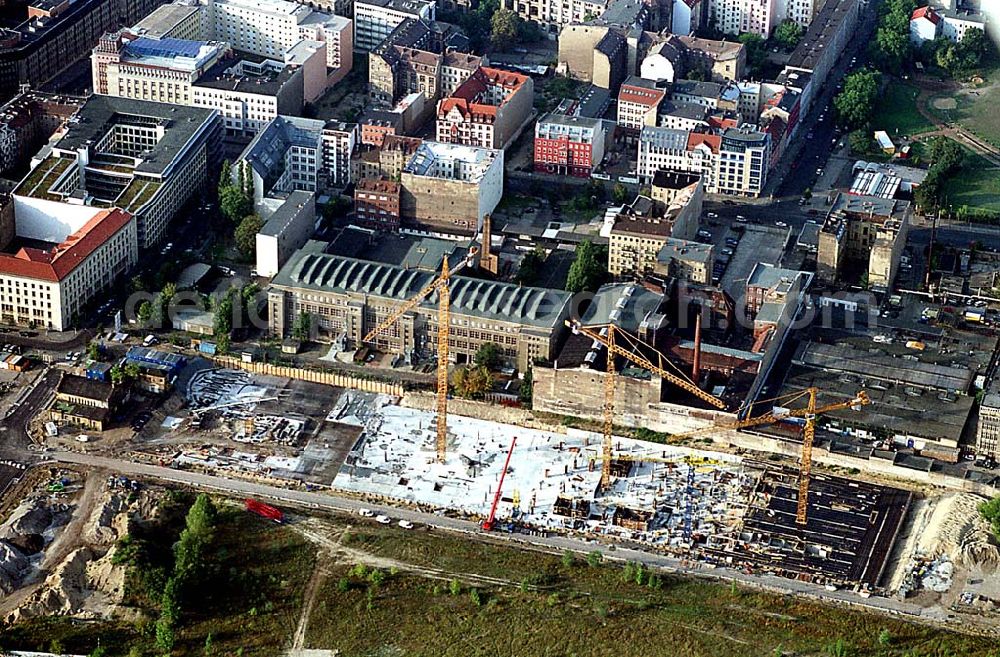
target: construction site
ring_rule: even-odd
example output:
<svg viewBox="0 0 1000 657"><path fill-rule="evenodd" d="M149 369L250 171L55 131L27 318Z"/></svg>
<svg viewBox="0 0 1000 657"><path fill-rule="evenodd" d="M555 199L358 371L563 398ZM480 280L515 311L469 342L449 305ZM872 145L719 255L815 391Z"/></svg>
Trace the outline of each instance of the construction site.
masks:
<svg viewBox="0 0 1000 657"><path fill-rule="evenodd" d="M610 485L602 490L602 440L599 434L569 429L565 435L450 415L445 461L437 459L434 414L383 403L365 419L366 430L332 484L338 489L386 497L436 510L451 510L482 518L489 516L496 498L495 527L506 531L533 530L576 532L639 544L650 549L710 564L764 571L826 584L877 586L910 502L910 493L896 489L862 484L832 477L814 477L807 524L796 523L798 474L738 456L615 438ZM503 473L503 490L496 494Z"/></svg>

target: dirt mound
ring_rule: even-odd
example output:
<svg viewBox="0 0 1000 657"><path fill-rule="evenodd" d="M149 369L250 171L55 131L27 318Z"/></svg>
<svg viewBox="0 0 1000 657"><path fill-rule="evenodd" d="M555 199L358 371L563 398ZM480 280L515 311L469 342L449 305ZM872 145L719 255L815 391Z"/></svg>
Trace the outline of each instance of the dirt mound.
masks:
<svg viewBox="0 0 1000 657"><path fill-rule="evenodd" d="M128 515L121 513L128 508L127 499L119 494L113 493L96 505L84 527L83 534L84 540L92 544L109 545L118 539L121 534L127 530Z"/></svg>
<svg viewBox="0 0 1000 657"><path fill-rule="evenodd" d="M7 521L0 525L0 538L8 539L27 534L41 534L49 527L53 520L53 514L43 499L37 497L26 500L13 512Z"/></svg>
<svg viewBox="0 0 1000 657"><path fill-rule="evenodd" d="M12 537L8 542L17 548L26 555L30 556L41 552L45 544L45 540L42 534L25 534Z"/></svg>
<svg viewBox="0 0 1000 657"><path fill-rule="evenodd" d="M922 534L918 547L919 551L926 555L936 556L945 555L955 563L965 567L979 567L992 570L1000 563L1000 551L992 540L989 525L978 513L978 505L987 498L969 493L961 493L943 497L938 503L929 520L927 530Z"/></svg>
<svg viewBox="0 0 1000 657"><path fill-rule="evenodd" d="M17 548L8 542L0 539L0 593L9 594L16 588L17 583L28 569L29 563L24 554Z"/></svg>

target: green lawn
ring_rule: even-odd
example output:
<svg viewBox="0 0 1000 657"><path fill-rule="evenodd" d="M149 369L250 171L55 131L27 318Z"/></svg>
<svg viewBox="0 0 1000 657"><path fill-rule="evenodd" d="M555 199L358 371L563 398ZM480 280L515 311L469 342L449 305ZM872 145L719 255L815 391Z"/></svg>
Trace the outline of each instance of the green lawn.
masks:
<svg viewBox="0 0 1000 657"><path fill-rule="evenodd" d="M931 111L944 121L959 123L965 128L1000 148L1000 112L996 111L1000 103L1000 67L994 66L982 72L986 82L971 93L962 93L936 97L930 100ZM934 104L942 98L953 98L958 106L954 109L941 109Z"/></svg>
<svg viewBox="0 0 1000 657"><path fill-rule="evenodd" d="M987 161L976 155L969 153L961 170L947 181L946 194L948 204L956 208L966 205L970 208L978 208L1000 212L1000 171Z"/></svg>
<svg viewBox="0 0 1000 657"><path fill-rule="evenodd" d="M920 90L914 85L893 78L880 97L875 110L875 116L872 126L874 130L885 130L893 138L900 136L909 136L933 130L935 126L918 112L916 106L916 101Z"/></svg>

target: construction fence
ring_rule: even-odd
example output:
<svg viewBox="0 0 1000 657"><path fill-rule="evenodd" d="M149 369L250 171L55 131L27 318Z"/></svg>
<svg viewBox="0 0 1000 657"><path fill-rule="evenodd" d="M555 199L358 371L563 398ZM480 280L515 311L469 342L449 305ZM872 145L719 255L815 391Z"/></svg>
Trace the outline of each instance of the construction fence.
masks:
<svg viewBox="0 0 1000 657"><path fill-rule="evenodd" d="M237 357L220 355L206 356L214 363L221 367L241 369L251 373L299 380L373 393L402 397L404 393L403 386L399 384L362 378L353 375L335 372L305 369L259 362L246 362Z"/></svg>

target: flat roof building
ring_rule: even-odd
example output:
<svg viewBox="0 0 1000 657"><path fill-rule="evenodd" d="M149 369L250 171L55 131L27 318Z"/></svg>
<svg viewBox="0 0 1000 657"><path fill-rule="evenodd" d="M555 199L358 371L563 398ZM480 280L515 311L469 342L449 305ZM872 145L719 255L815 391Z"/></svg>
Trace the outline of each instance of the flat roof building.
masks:
<svg viewBox="0 0 1000 657"><path fill-rule="evenodd" d="M176 211L193 195L203 190L219 167L221 150L221 120L218 111L177 105L92 95L68 125L66 132L47 155L18 185L13 192L15 213L19 226L30 226L56 214L90 218L101 209L116 206L135 216L140 248L148 248L160 241Z"/></svg>
<svg viewBox="0 0 1000 657"><path fill-rule="evenodd" d="M311 315L321 338L346 340L349 344L360 345L365 334L433 280L435 272L300 250L272 281L268 291L272 336L285 337L300 312ZM491 342L500 346L503 361L523 371L537 359L552 359L569 310L570 294L560 290L550 290L455 276L451 280L451 301L450 358L469 362L483 343ZM375 346L389 353L401 353L410 363L436 355L437 313L436 293L432 295L374 339Z"/></svg>
<svg viewBox="0 0 1000 657"><path fill-rule="evenodd" d="M492 213L500 201L503 193L504 151L468 146L425 141L418 147L402 170L401 179L401 215L404 223L433 233L471 235L478 233L486 215Z"/></svg>

